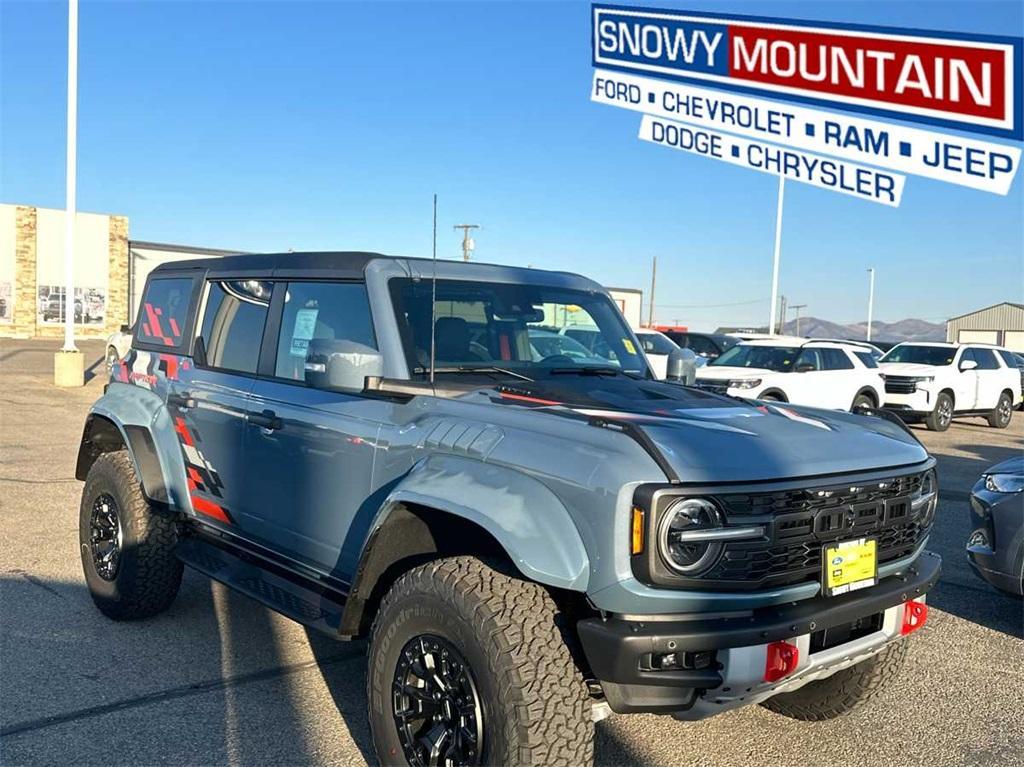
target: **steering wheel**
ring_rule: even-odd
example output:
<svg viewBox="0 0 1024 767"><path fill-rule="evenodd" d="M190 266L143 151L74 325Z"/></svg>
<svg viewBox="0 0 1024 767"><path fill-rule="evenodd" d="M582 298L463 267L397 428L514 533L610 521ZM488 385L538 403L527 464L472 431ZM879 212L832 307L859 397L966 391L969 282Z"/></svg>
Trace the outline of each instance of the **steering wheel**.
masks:
<svg viewBox="0 0 1024 767"><path fill-rule="evenodd" d="M575 366L576 364L575 360L570 356L563 354L555 354L542 358L541 364L562 365L566 364L568 365Z"/></svg>

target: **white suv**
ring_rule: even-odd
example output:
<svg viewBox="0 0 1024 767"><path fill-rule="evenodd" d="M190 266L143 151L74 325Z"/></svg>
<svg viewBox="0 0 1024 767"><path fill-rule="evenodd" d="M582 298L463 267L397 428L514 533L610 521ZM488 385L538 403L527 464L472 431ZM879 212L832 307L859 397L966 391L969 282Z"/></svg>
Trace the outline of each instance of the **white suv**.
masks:
<svg viewBox="0 0 1024 767"><path fill-rule="evenodd" d="M885 384L884 406L909 419L923 418L930 430L945 431L954 416L984 416L994 428L1006 428L1010 423L1014 406L1021 400L1021 376L1018 369L1007 364L1009 351L984 344L922 343L901 343L890 350L879 362Z"/></svg>
<svg viewBox="0 0 1024 767"><path fill-rule="evenodd" d="M697 387L738 397L787 402L832 409L852 410L859 407L878 407L883 400L883 387L877 364L878 350L871 345L855 342L819 340L778 336L744 342L732 347L712 362L697 371Z"/></svg>

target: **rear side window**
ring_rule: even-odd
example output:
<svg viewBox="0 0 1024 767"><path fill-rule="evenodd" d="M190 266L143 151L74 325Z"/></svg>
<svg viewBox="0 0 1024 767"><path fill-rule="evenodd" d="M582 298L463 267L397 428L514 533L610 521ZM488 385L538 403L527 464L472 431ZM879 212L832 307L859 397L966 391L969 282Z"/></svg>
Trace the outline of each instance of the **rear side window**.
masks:
<svg viewBox="0 0 1024 767"><path fill-rule="evenodd" d="M1017 361L1012 353L1008 351L1004 350L997 350L997 353L1001 356L1007 367L1014 368L1019 366Z"/></svg>
<svg viewBox="0 0 1024 767"><path fill-rule="evenodd" d="M147 286L136 325L135 337L139 342L166 347L179 347L182 341L187 319L192 287L192 280L183 278L158 278L150 280Z"/></svg>
<svg viewBox="0 0 1024 767"><path fill-rule="evenodd" d="M869 352L854 352L857 358L868 368L877 368L878 366L875 355Z"/></svg>
<svg viewBox="0 0 1024 767"><path fill-rule="evenodd" d="M212 281L208 283L208 290L199 337L205 357L202 363L209 367L235 372L255 374L257 370L259 355L272 289L272 283L258 280L240 280L236 281Z"/></svg>
<svg viewBox="0 0 1024 767"><path fill-rule="evenodd" d="M822 355L823 365L822 369L827 370L844 370L853 369L854 365L847 356L845 352L840 349L826 348L820 350Z"/></svg>
<svg viewBox="0 0 1024 767"><path fill-rule="evenodd" d="M358 353L359 349L376 350L376 345L367 293L364 285L359 283L292 282L288 283L277 349L275 373L277 377L301 381L306 380L306 358L310 349L335 347L349 354ZM315 385L317 380L315 376L308 382Z"/></svg>

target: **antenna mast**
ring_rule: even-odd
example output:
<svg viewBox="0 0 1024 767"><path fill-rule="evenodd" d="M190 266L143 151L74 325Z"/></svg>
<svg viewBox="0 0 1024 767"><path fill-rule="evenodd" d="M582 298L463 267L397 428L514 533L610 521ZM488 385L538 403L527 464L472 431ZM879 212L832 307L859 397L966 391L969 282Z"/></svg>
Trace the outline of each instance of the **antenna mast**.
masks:
<svg viewBox="0 0 1024 767"><path fill-rule="evenodd" d="M429 382L433 386L435 378L436 321L436 277L437 255L437 193L433 194L433 235L432 258L433 269L432 280L431 323L430 361Z"/></svg>

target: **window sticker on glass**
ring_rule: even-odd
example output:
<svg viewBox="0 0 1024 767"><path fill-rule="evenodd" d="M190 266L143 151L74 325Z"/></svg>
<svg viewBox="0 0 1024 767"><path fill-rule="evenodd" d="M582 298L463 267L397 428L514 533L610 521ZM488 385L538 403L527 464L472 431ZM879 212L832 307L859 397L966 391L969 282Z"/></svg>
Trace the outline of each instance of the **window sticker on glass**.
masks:
<svg viewBox="0 0 1024 767"><path fill-rule="evenodd" d="M636 354L635 347L630 339L625 338L621 340L626 349L629 354Z"/></svg>
<svg viewBox="0 0 1024 767"><path fill-rule="evenodd" d="M290 349L290 355L305 358L309 346L309 342L314 336L319 309L306 308L297 310Z"/></svg>

